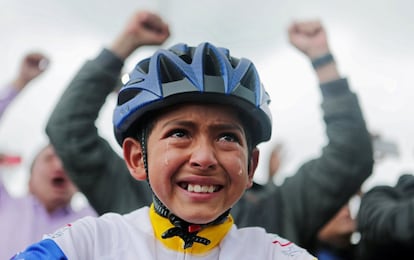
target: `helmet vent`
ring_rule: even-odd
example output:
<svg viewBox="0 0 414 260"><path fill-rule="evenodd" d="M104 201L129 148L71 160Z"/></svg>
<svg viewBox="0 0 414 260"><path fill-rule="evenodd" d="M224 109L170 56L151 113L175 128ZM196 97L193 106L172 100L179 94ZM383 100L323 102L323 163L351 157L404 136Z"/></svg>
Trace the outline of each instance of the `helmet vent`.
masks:
<svg viewBox="0 0 414 260"><path fill-rule="evenodd" d="M191 64L192 60L192 57L187 54L182 54L184 55L180 55L180 58L185 62L188 64Z"/></svg>
<svg viewBox="0 0 414 260"><path fill-rule="evenodd" d="M239 59L234 57L230 57L229 60L231 65L233 69L237 67L236 66L239 64L240 60Z"/></svg>
<svg viewBox="0 0 414 260"><path fill-rule="evenodd" d="M130 89L126 89L120 92L118 96L118 102L117 100L118 105L121 105L127 102L132 99L136 96L141 92L141 90L136 88L128 88Z"/></svg>
<svg viewBox="0 0 414 260"><path fill-rule="evenodd" d="M222 74L221 67L221 63L222 61L218 59L214 52L210 51L209 54L204 57L203 64L204 70L204 74L210 76L221 76Z"/></svg>
<svg viewBox="0 0 414 260"><path fill-rule="evenodd" d="M257 76L256 71L251 67L253 66L249 66L248 70L240 81L241 85L242 85L254 92L255 92L257 81Z"/></svg>
<svg viewBox="0 0 414 260"><path fill-rule="evenodd" d="M177 68L177 65L171 61L171 60L164 56L165 57L160 57L159 63L160 71L160 79L162 83L167 83L181 80L185 77L184 76L181 70Z"/></svg>
<svg viewBox="0 0 414 260"><path fill-rule="evenodd" d="M148 74L149 69L149 65L150 61L149 59L146 59L137 64L136 69L142 73Z"/></svg>

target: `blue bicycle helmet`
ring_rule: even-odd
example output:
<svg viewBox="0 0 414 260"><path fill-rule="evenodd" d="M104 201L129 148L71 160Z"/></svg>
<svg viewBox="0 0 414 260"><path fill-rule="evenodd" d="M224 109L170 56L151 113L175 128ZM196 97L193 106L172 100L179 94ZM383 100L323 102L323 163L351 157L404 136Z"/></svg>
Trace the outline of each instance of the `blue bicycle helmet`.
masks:
<svg viewBox="0 0 414 260"><path fill-rule="evenodd" d="M246 120L245 125L250 127L253 146L270 139L272 127L272 120L269 107L270 99L268 94L261 83L257 72L253 63L245 58L238 59L230 56L229 50L224 48L218 48L210 43L202 43L196 47L191 47L185 44L177 44L167 50L161 49L149 58L143 60L137 64L135 68L130 74L130 79L119 92L117 104L113 116L114 131L117 142L122 146L123 141L127 136L132 125L139 124L139 120L149 113L178 104L189 102L230 105L239 110Z"/></svg>

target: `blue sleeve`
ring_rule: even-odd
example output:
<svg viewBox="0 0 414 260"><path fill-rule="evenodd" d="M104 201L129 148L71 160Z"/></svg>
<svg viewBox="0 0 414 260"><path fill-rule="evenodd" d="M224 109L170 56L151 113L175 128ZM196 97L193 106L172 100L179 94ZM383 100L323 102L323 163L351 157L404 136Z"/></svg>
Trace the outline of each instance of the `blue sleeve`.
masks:
<svg viewBox="0 0 414 260"><path fill-rule="evenodd" d="M40 259L45 260L67 260L67 258L60 248L59 247L53 240L49 239L46 239L30 246L24 251L17 254L10 259L11 260L36 260Z"/></svg>

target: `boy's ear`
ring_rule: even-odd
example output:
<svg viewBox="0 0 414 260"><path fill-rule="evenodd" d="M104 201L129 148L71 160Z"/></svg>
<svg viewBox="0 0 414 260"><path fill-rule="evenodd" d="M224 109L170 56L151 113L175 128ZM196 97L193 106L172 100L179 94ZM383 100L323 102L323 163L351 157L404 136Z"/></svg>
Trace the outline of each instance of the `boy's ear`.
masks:
<svg viewBox="0 0 414 260"><path fill-rule="evenodd" d="M250 166L248 170L248 183L247 188L250 188L253 184L253 180L254 174L257 168L259 160L259 149L257 148L254 148L252 151L250 159L249 157L250 162Z"/></svg>
<svg viewBox="0 0 414 260"><path fill-rule="evenodd" d="M134 139L134 138L129 137L124 140L123 145L123 152L124 158L131 175L137 180L146 180L146 172L143 160L143 156L142 149L140 142Z"/></svg>

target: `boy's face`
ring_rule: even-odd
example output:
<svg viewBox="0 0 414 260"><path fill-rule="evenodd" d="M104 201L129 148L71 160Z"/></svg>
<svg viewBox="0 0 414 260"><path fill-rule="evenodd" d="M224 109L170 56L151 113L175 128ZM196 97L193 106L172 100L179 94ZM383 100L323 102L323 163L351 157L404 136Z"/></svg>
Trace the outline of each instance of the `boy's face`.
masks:
<svg viewBox="0 0 414 260"><path fill-rule="evenodd" d="M188 104L172 108L158 117L148 139L147 148L149 178L152 189L157 196L172 213L189 222L201 224L213 221L237 202L245 190L252 185L252 178L258 162L259 151L255 148L252 153L252 158L248 158L248 152L245 132L235 111L226 106ZM132 175L137 179L144 180L146 175L142 160L141 146L136 140L129 138L124 141L124 155ZM249 159L251 166L247 167Z"/></svg>

